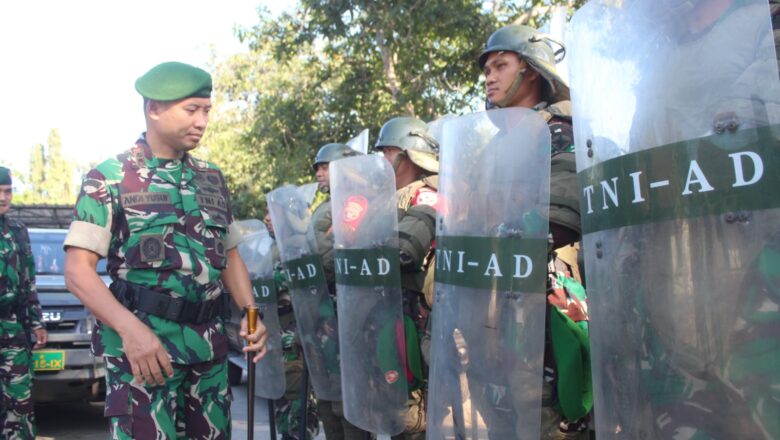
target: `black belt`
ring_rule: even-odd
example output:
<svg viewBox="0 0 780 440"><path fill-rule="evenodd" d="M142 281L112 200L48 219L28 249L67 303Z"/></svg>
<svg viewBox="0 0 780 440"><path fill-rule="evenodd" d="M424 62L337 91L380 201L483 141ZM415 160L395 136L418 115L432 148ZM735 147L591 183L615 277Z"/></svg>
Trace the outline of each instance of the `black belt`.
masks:
<svg viewBox="0 0 780 440"><path fill-rule="evenodd" d="M12 317L12 316L16 311L16 305L14 304L8 304L6 305L0 306L0 319L8 319Z"/></svg>
<svg viewBox="0 0 780 440"><path fill-rule="evenodd" d="M216 299L197 303L159 293L139 285L122 280L115 280L109 288L116 298L129 310L141 312L184 324L200 324L212 322L219 317L226 319L230 318L229 296L223 293Z"/></svg>

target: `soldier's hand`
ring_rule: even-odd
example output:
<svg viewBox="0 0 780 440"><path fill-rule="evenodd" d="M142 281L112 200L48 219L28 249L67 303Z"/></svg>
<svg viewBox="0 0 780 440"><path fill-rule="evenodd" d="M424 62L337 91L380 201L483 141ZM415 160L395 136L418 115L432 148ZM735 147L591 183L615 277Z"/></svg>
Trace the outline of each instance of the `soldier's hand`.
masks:
<svg viewBox="0 0 780 440"><path fill-rule="evenodd" d="M145 382L149 385L162 385L166 382L163 373L169 378L173 376L173 370L170 357L157 337L148 326L139 321L130 330L121 335L122 339L124 352L130 363L132 371L137 383L141 384Z"/></svg>
<svg viewBox="0 0 780 440"><path fill-rule="evenodd" d="M266 342L268 337L266 328L260 319L258 319L256 329L254 333L248 335L248 323L246 315L241 321L240 331L239 335L247 341L247 345L243 349L244 352L257 352L253 359L253 362L257 363L267 352Z"/></svg>
<svg viewBox="0 0 780 440"><path fill-rule="evenodd" d="M39 328L34 330L33 330L36 340L36 342L33 348L35 349L39 349L44 347L48 341L48 334L45 328Z"/></svg>

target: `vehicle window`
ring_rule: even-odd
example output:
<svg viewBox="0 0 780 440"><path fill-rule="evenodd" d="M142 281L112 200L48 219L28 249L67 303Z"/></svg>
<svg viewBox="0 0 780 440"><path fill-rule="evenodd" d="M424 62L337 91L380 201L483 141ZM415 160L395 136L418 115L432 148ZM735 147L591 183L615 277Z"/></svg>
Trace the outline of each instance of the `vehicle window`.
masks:
<svg viewBox="0 0 780 440"><path fill-rule="evenodd" d="M50 232L30 231L30 238L32 251L35 261L36 273L43 275L51 275L64 274L63 262L65 254L63 248L65 234L58 232ZM106 274L106 260L102 259L98 261L97 272L101 274Z"/></svg>

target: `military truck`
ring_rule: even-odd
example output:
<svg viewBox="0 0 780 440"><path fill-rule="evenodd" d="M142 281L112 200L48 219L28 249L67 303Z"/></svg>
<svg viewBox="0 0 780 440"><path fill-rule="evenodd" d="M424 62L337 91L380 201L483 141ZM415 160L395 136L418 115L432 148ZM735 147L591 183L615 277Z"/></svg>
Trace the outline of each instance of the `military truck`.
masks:
<svg viewBox="0 0 780 440"><path fill-rule="evenodd" d="M95 318L65 286L63 269L64 263L63 243L72 217L72 206L54 205L44 205L20 206L12 206L8 215L22 222L28 227L36 269L36 282L42 310L42 319L49 334L49 340L45 348L33 352L35 375L33 398L37 402L92 400L101 398L105 390L105 370L103 359L92 355L90 345ZM109 283L104 260L100 260L98 271L105 283Z"/></svg>

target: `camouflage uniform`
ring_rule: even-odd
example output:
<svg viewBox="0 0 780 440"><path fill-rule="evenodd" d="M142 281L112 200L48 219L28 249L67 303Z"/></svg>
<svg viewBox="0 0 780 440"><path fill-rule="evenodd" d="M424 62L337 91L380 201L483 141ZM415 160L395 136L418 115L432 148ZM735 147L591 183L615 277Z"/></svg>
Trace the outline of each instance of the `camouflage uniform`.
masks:
<svg viewBox="0 0 780 440"><path fill-rule="evenodd" d="M286 390L284 396L274 401L274 410L277 432L281 434L283 439L292 439L299 440L299 433L303 401L301 397L301 391L304 367L301 344L297 337L297 331L286 279L283 273L276 243L274 246L274 260L277 264L273 273L278 294L278 311L282 336L282 343L285 365ZM307 440L315 438L319 433L319 422L316 401L309 390L306 406Z"/></svg>
<svg viewBox="0 0 780 440"><path fill-rule="evenodd" d="M35 265L30 246L27 230L25 226L3 215L0 220L0 309L6 311L0 319L0 439L33 439L35 435L33 404L31 395L33 378L30 339L30 332L35 329L42 328L40 307L37 297L35 282Z"/></svg>
<svg viewBox="0 0 780 440"><path fill-rule="evenodd" d="M108 259L108 269L112 280L126 280L163 294L197 303L218 298L224 291L220 277L227 261L226 252L238 245L241 236L234 224L224 177L216 166L186 154L180 159L156 159L143 134L132 149L102 163L87 173L75 209L75 217L64 245L90 250ZM105 415L110 418L112 437L117 438L230 438L230 409L232 397L226 374L227 339L222 319L200 324L184 324L136 311L138 318L153 330L172 359L174 376L161 386L139 385L132 380L127 359L123 355L122 340L115 330L99 322L94 330L92 343L94 354L104 356L107 367L107 391Z"/></svg>

